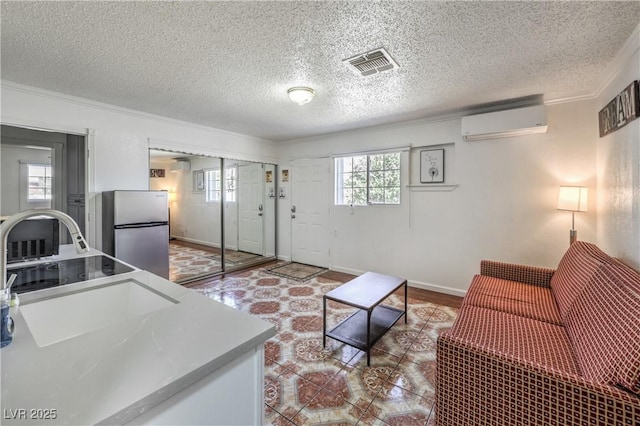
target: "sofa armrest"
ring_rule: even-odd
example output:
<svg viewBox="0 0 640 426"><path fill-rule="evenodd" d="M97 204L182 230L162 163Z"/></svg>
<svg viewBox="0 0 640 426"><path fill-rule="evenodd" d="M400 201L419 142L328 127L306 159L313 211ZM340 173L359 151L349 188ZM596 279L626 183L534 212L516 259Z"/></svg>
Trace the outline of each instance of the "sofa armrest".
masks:
<svg viewBox="0 0 640 426"><path fill-rule="evenodd" d="M437 344L436 395L436 425L448 426L503 425L536 426L543 424L558 425L640 425L640 397L611 386L596 384L576 375L548 369L540 365L525 362L506 354L479 347L443 332L439 337Z"/></svg>
<svg viewBox="0 0 640 426"><path fill-rule="evenodd" d="M549 287L551 278L555 271L554 269L531 266L514 264L487 260L481 260L481 275L539 286L545 287Z"/></svg>

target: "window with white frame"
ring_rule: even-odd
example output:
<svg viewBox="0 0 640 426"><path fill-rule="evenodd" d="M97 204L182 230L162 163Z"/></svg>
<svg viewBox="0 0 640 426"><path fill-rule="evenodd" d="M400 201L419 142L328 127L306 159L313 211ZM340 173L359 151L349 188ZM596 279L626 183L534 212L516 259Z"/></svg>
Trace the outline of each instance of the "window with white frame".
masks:
<svg viewBox="0 0 640 426"><path fill-rule="evenodd" d="M36 164L28 164L27 168L28 186L27 201L43 201L52 199L52 169L50 165Z"/></svg>
<svg viewBox="0 0 640 426"><path fill-rule="evenodd" d="M354 205L358 206L373 205L395 205L400 204L400 152L387 153L367 154L335 158L335 205Z"/></svg>
<svg viewBox="0 0 640 426"><path fill-rule="evenodd" d="M206 202L211 202L220 201L221 196L220 191L220 170L205 170L205 186Z"/></svg>
<svg viewBox="0 0 640 426"><path fill-rule="evenodd" d="M205 170L205 186L206 202L212 202L221 201L221 194L222 186L220 170ZM224 187L226 192L225 197L225 201L230 202L236 202L236 190L237 170L235 167L225 169L225 176Z"/></svg>

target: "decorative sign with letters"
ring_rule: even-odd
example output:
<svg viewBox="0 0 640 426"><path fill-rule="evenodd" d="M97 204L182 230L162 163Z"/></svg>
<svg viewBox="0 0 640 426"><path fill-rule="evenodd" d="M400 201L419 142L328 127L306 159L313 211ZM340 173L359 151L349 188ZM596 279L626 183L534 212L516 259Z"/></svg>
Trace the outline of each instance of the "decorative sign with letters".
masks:
<svg viewBox="0 0 640 426"><path fill-rule="evenodd" d="M165 169L150 169L150 177L153 178L165 178Z"/></svg>
<svg viewBox="0 0 640 426"><path fill-rule="evenodd" d="M640 116L640 102L639 81L637 80L629 85L610 102L599 112L599 128L600 138L619 129Z"/></svg>

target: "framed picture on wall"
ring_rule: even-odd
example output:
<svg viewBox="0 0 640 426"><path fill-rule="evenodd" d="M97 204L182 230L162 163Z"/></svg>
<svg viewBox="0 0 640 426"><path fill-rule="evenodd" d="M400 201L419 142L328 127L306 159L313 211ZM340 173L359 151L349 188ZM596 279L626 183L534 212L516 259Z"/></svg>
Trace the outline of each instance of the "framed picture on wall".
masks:
<svg viewBox="0 0 640 426"><path fill-rule="evenodd" d="M150 169L150 177L153 178L165 178L165 169Z"/></svg>
<svg viewBox="0 0 640 426"><path fill-rule="evenodd" d="M443 183L445 178L444 171L444 157L445 149L435 149L433 150L426 150L420 151L420 182L428 184L433 183Z"/></svg>
<svg viewBox="0 0 640 426"><path fill-rule="evenodd" d="M193 192L204 192L205 188L204 170L196 170L192 172L193 180Z"/></svg>

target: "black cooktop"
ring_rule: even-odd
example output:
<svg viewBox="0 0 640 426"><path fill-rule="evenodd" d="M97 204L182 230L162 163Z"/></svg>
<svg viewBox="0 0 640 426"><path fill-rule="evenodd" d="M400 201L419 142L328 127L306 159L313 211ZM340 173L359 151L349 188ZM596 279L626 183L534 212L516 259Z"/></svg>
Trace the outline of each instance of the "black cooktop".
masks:
<svg viewBox="0 0 640 426"><path fill-rule="evenodd" d="M69 259L52 262L48 262L8 269L7 278L12 274L18 274L12 286L12 293L24 293L98 278L120 274L133 271L132 268L112 259L102 255Z"/></svg>

